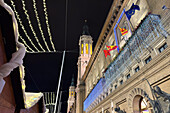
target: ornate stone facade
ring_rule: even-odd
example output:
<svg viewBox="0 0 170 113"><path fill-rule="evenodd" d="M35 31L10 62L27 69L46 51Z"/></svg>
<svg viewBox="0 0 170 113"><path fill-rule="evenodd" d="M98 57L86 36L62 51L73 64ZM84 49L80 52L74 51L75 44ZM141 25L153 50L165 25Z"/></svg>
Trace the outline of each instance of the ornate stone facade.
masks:
<svg viewBox="0 0 170 113"><path fill-rule="evenodd" d="M114 0L111 8L103 28L100 35L92 56L88 64L82 79L85 83L85 88L84 111L91 113L109 113L118 112L135 113L146 112L155 113L162 112L167 113L169 109L168 101L170 90L169 79L170 71L169 60L170 62L169 52L169 48L170 44L169 35L170 30L169 25L169 16L170 12L168 8L162 11L162 5L168 5L165 7L169 7L169 2L165 0L158 3L156 0ZM139 6L140 10L135 10L135 14L131 17L130 21L126 18L125 11L129 10L132 4L133 3ZM118 51L112 51L109 53L112 55L105 58L103 51L106 47L106 45L115 45L119 46ZM126 37L122 37L118 28L118 26L127 28L129 33ZM155 89L158 85L164 93L156 93ZM101 77L104 81L100 89L97 86L100 84ZM96 87L98 88L96 94L94 93ZM91 96L90 94L95 94L95 95ZM161 97L160 94L164 94Z"/></svg>
<svg viewBox="0 0 170 113"><path fill-rule="evenodd" d="M79 90L79 84L77 87L77 101L82 106L76 106L76 113L81 113L85 112L90 113L116 113L114 112L123 113L166 113L170 112L169 98L170 90L170 29L169 25L170 21L170 2L167 0L162 1L152 0L114 0L107 18L96 45L93 53L84 71L80 74L81 70L78 70L79 76L81 75L81 80L80 78L82 91ZM125 12L130 9L133 3L139 6L141 10L135 10L135 13L131 17L130 22L127 18ZM117 45L118 47L117 51L115 50L110 51L110 55L105 58L103 50L107 49L105 45ZM126 37L122 37L122 36L118 27L128 29L128 33ZM166 6L165 10L161 9L165 4Z"/></svg>

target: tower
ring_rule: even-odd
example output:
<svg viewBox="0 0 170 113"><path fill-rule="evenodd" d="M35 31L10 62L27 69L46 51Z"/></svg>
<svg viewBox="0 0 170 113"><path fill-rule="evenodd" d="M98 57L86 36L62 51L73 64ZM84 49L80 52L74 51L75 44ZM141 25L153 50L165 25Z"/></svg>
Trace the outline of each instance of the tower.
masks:
<svg viewBox="0 0 170 113"><path fill-rule="evenodd" d="M83 32L81 36L80 37L79 44L79 48L80 52L77 65L78 65L78 75L77 80L76 95L77 93L76 98L76 113L83 113L83 102L85 95L85 85L83 81L82 83L82 78L85 71L87 65L89 61L92 54L92 42L93 44L92 37L90 35L88 25L87 27L87 22L85 19L85 25L83 27Z"/></svg>
<svg viewBox="0 0 170 113"><path fill-rule="evenodd" d="M85 25L83 27L83 32L81 37L80 35L79 46L79 51L80 49L79 53L80 52L78 60L78 84L79 82L79 81L82 77L85 71L87 65L92 54L92 42L93 44L92 38L89 33L89 29L87 25L87 21L85 19Z"/></svg>
<svg viewBox="0 0 170 113"><path fill-rule="evenodd" d="M72 77L71 86L69 88L69 96L68 100L67 104L68 102L67 113L69 113L70 109L71 108L76 109L72 107L76 106L75 105L75 91L74 80L74 76ZM75 113L74 111L73 113Z"/></svg>

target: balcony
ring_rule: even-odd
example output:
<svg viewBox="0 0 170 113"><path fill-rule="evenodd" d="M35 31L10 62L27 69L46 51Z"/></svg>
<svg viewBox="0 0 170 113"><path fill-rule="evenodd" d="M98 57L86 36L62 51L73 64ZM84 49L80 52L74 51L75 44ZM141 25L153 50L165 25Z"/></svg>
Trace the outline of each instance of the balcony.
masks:
<svg viewBox="0 0 170 113"><path fill-rule="evenodd" d="M160 37L167 37L168 35L166 31L164 29L161 23L163 23L158 15L149 14L151 15L146 16L139 26L135 31L133 34L126 43L120 52L114 60L115 61L111 62L106 71L104 74L105 78L102 78L98 83L93 89L89 95L84 102L84 111L88 112L89 111L99 103L100 103L101 100L106 91L110 88L111 84L118 78L123 75L121 73L128 69L129 71L136 61L136 63L139 63L140 61L140 56L142 56L146 51L151 52L152 50L152 45L161 39ZM101 82L101 80L104 81L104 82Z"/></svg>

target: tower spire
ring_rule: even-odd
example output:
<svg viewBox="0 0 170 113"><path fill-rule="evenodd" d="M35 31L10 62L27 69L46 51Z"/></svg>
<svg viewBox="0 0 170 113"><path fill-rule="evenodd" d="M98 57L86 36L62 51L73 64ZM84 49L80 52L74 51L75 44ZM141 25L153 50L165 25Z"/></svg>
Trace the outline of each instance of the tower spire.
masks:
<svg viewBox="0 0 170 113"><path fill-rule="evenodd" d="M71 84L71 86L74 86L74 75L73 73Z"/></svg>
<svg viewBox="0 0 170 113"><path fill-rule="evenodd" d="M69 88L69 96L68 100L67 113L70 113L70 109L74 108L73 109L74 111L71 113L75 113L75 91L74 80L74 73L72 76L71 86Z"/></svg>
<svg viewBox="0 0 170 113"><path fill-rule="evenodd" d="M87 20L86 19L83 27L83 31L82 35L90 35L89 30L89 28L87 24Z"/></svg>

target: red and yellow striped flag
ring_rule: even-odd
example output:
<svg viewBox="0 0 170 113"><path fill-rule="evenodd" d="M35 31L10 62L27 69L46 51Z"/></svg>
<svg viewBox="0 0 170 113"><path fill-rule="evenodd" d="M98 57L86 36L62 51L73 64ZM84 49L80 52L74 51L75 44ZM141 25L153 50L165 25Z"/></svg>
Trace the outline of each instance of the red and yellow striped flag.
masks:
<svg viewBox="0 0 170 113"><path fill-rule="evenodd" d="M116 49L118 47L114 45L110 46L106 45L107 50L110 52L112 50Z"/></svg>
<svg viewBox="0 0 170 113"><path fill-rule="evenodd" d="M128 30L124 28L120 28L118 24L118 27L122 35L123 36L127 34L128 32Z"/></svg>
<svg viewBox="0 0 170 113"><path fill-rule="evenodd" d="M110 51L108 50L103 50L105 57L106 58L108 54L110 57Z"/></svg>

